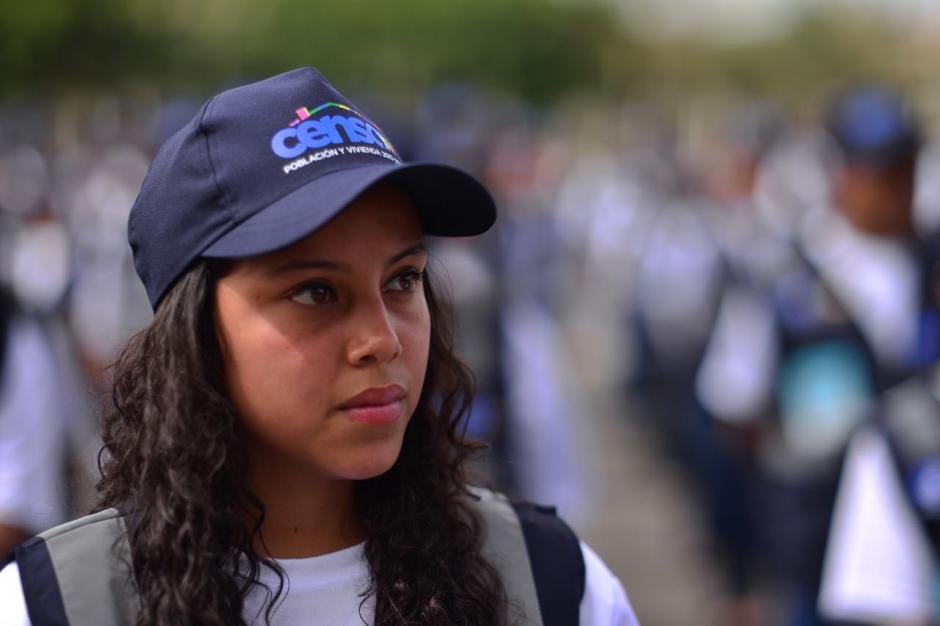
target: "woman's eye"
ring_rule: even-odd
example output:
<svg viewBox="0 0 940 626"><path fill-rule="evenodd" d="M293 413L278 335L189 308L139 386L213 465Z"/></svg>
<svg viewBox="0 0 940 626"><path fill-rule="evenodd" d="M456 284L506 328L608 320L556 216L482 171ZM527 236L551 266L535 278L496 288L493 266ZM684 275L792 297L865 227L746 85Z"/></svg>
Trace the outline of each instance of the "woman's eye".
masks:
<svg viewBox="0 0 940 626"><path fill-rule="evenodd" d="M386 291L399 292L410 292L415 290L423 277L423 273L415 269L411 269L403 272L395 276L387 285Z"/></svg>
<svg viewBox="0 0 940 626"><path fill-rule="evenodd" d="M333 288L328 285L321 283L315 283L300 287L291 294L291 299L296 302L303 304L314 305L326 304L337 300L336 293Z"/></svg>

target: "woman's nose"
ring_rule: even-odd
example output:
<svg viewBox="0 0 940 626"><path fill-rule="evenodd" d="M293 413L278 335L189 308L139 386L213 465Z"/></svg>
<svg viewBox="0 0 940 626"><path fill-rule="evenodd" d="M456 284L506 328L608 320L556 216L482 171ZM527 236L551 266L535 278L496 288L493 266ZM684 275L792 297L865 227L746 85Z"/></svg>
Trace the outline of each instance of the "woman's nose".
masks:
<svg viewBox="0 0 940 626"><path fill-rule="evenodd" d="M354 315L352 322L353 329L347 350L349 364L356 366L367 365L373 363L384 363L392 360L401 354L402 346L384 303L380 296L376 301L361 305Z"/></svg>

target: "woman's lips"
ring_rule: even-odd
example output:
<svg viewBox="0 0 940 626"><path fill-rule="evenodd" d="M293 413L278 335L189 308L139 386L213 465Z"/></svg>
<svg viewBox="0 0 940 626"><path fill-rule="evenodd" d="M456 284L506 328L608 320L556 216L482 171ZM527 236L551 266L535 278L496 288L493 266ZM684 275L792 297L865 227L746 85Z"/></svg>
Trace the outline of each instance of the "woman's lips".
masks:
<svg viewBox="0 0 940 626"><path fill-rule="evenodd" d="M385 424L393 422L401 417L404 399L406 394L403 387L393 384L386 386L369 388L339 405L339 409L348 417L353 420L369 424Z"/></svg>

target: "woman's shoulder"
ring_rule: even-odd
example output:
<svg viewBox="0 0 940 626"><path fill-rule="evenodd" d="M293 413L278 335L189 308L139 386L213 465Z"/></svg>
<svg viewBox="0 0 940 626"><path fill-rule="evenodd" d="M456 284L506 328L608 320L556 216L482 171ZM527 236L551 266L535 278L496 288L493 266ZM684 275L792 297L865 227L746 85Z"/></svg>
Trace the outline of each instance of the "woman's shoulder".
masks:
<svg viewBox="0 0 940 626"><path fill-rule="evenodd" d="M537 583L542 570L553 572L552 583L557 582L560 573L573 578L564 585L567 590L575 589L579 597L583 590L584 564L578 537L557 513L554 507L514 501L500 493L477 487L470 487L471 505L483 520L483 552L496 560L529 561Z"/></svg>
<svg viewBox="0 0 940 626"><path fill-rule="evenodd" d="M510 501L505 495L473 486L474 503L484 522L483 555L501 571L508 594L524 606L537 604L543 617L557 618L559 623L579 623L589 626L627 626L637 623L621 583L592 549L586 545L557 513L554 507Z"/></svg>
<svg viewBox="0 0 940 626"><path fill-rule="evenodd" d="M580 606L579 617L581 626L635 626L639 624L621 581L611 571L600 557L585 542L580 543L585 565L585 591Z"/></svg>
<svg viewBox="0 0 940 626"><path fill-rule="evenodd" d="M124 533L124 525L121 513L115 509L106 509L50 528L28 539L14 549L12 553L20 571L29 571L36 563L44 566L54 552L58 556L75 555L81 557L96 552L107 552Z"/></svg>
<svg viewBox="0 0 940 626"><path fill-rule="evenodd" d="M98 532L104 532L113 527L122 525L122 514L118 509L110 508L83 516L48 529L36 536L46 541L53 540L61 536L78 533L84 534Z"/></svg>
<svg viewBox="0 0 940 626"><path fill-rule="evenodd" d="M4 565L0 565L0 607L4 607L0 613L0 622L5 626L29 626L29 621L18 569L16 561L10 561Z"/></svg>
<svg viewBox="0 0 940 626"><path fill-rule="evenodd" d="M67 556L80 560L90 558L95 554L106 555L115 542L124 536L124 524L122 514L117 509L106 509L65 523L46 530L26 541L13 551L21 571L28 570L36 563L43 567L53 553L61 560Z"/></svg>
<svg viewBox="0 0 940 626"><path fill-rule="evenodd" d="M38 610L52 623L66 623L65 615L82 615L81 622L99 624L126 623L134 611L134 599L130 571L130 553L122 514L117 509L107 509L52 528L26 541L14 550L16 574L6 574L11 578L15 575L19 584L19 594L30 607L30 611Z"/></svg>
<svg viewBox="0 0 940 626"><path fill-rule="evenodd" d="M4 607L1 616L3 626L30 626L30 621L28 616L17 564L13 561L0 568L0 607Z"/></svg>

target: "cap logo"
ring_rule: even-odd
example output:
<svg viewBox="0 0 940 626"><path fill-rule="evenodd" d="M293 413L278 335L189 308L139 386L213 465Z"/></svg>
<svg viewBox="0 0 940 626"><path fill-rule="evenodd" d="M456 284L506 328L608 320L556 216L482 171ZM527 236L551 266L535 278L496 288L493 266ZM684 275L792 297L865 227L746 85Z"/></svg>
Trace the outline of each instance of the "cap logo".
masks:
<svg viewBox="0 0 940 626"><path fill-rule="evenodd" d="M270 145L274 154L283 159L295 159L282 167L287 175L311 163L343 155L368 154L383 157L396 163L401 162L394 147L374 123L357 111L346 105L329 102L313 108L301 107L295 111L297 116L290 124L273 135ZM319 112L336 107L350 116L337 112L316 117Z"/></svg>

